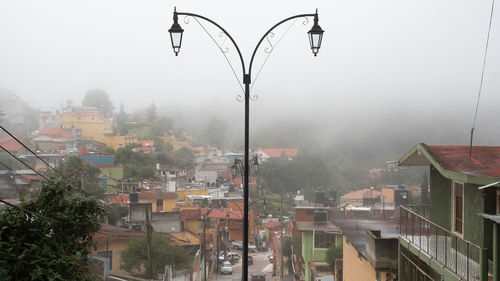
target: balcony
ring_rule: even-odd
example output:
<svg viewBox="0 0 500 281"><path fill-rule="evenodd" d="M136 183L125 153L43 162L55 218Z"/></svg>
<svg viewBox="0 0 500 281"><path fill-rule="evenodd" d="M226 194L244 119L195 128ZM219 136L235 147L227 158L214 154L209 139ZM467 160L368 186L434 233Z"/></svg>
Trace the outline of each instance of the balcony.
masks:
<svg viewBox="0 0 500 281"><path fill-rule="evenodd" d="M456 235L444 228L432 222L428 218L430 208L426 206L400 206L400 237L424 254L458 277L458 279L467 281L480 280L480 264L481 248L478 246Z"/></svg>

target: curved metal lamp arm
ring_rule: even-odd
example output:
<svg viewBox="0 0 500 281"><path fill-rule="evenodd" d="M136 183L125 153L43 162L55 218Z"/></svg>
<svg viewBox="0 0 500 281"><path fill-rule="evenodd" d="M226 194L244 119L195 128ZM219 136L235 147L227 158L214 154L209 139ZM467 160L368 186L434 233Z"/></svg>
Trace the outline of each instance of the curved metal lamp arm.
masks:
<svg viewBox="0 0 500 281"><path fill-rule="evenodd" d="M229 33L221 26L219 24L208 18L197 14L184 12L177 12L177 15L181 15L194 17L199 18L211 23L219 28L231 41L235 47L239 55L242 67L243 77L245 76L245 72L246 70L243 56L238 46L235 41Z"/></svg>
<svg viewBox="0 0 500 281"><path fill-rule="evenodd" d="M296 15L285 19L279 22L270 28L262 37L259 41L254 50L250 61L248 74L251 75L251 74L253 63L256 53L264 39L277 27L282 24L288 21L293 19L305 17L305 18L309 17L313 17L316 15L314 14L299 14L301 15Z"/></svg>

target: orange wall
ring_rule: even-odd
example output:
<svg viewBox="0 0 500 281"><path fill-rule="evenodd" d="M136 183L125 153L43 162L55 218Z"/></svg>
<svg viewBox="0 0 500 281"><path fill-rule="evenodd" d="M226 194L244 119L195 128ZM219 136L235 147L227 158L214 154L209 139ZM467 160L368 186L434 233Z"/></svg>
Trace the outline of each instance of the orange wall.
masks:
<svg viewBox="0 0 500 281"><path fill-rule="evenodd" d="M387 188L383 187L381 190L384 202L387 203L394 202L394 189L392 188Z"/></svg>
<svg viewBox="0 0 500 281"><path fill-rule="evenodd" d="M93 251L93 254L97 255L98 252L105 251L112 251L112 266L111 273L118 274L127 275L131 274L126 271L121 269L120 268L120 263L121 259L120 258L121 252L127 248L129 240L128 238L123 238L119 239L109 239L106 243L106 241L99 242L95 251Z"/></svg>
<svg viewBox="0 0 500 281"><path fill-rule="evenodd" d="M346 236L344 234L343 239L343 281L350 281L373 280L377 280L377 273L375 269L368 260L358 253L357 249L350 243L346 240ZM385 271L381 271L380 274L381 281L387 281Z"/></svg>

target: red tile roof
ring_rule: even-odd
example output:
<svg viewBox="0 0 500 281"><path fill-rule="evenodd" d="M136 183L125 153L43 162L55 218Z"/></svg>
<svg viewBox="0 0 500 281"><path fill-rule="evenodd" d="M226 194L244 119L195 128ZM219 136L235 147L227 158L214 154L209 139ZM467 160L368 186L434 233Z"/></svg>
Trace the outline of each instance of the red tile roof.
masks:
<svg viewBox="0 0 500 281"><path fill-rule="evenodd" d="M68 138L72 136L73 134L73 132L64 130L60 128L45 128L41 130L38 135L42 135L51 137L56 138Z"/></svg>
<svg viewBox="0 0 500 281"><path fill-rule="evenodd" d="M177 194L174 192L156 192L144 191L139 193L139 200L144 199L158 199L173 198L177 198Z"/></svg>
<svg viewBox="0 0 500 281"><path fill-rule="evenodd" d="M271 157L279 157L283 154L284 154L289 157L296 157L298 154L298 149L294 148L258 148L254 151L256 152L261 151L270 156Z"/></svg>
<svg viewBox="0 0 500 281"><path fill-rule="evenodd" d="M19 176L23 179L23 181L29 184L33 181L42 181L45 179L38 175L35 175L23 174Z"/></svg>
<svg viewBox="0 0 500 281"><path fill-rule="evenodd" d="M104 241L108 239L120 238L133 237L145 235L143 233L138 231L130 230L127 228L123 228L110 225L106 224L102 224L100 229L96 233L92 234L93 240L97 242Z"/></svg>
<svg viewBox="0 0 500 281"><path fill-rule="evenodd" d="M22 149L23 148L21 144L19 144L16 140L9 136L5 137L0 138L0 145L5 149L10 152L16 152Z"/></svg>
<svg viewBox="0 0 500 281"><path fill-rule="evenodd" d="M500 177L500 146L472 146L472 158L469 157L469 146L429 146L421 144L443 168L456 172L468 175L475 176Z"/></svg>
<svg viewBox="0 0 500 281"><path fill-rule="evenodd" d="M341 196L341 199L350 200L363 200L363 198L370 198L371 196L376 197L380 196L381 194L381 192L374 190L368 189L370 188L366 188L364 189L363 189L351 192Z"/></svg>
<svg viewBox="0 0 500 281"><path fill-rule="evenodd" d="M201 210L199 209L182 209L181 212L181 218L183 222L186 219L201 219Z"/></svg>
<svg viewBox="0 0 500 281"><path fill-rule="evenodd" d="M108 201L111 203L116 203L121 204L125 206L127 206L127 202L131 201L129 195L125 194L120 194L115 197L112 198Z"/></svg>
<svg viewBox="0 0 500 281"><path fill-rule="evenodd" d="M209 212L208 217L209 218L226 219L226 214L229 213L229 219L234 220L242 220L243 218L243 213L238 210L232 210L225 208L227 209L213 209Z"/></svg>
<svg viewBox="0 0 500 281"><path fill-rule="evenodd" d="M275 228L279 226L279 221L266 221L268 222L264 223L264 226L269 229L271 229Z"/></svg>

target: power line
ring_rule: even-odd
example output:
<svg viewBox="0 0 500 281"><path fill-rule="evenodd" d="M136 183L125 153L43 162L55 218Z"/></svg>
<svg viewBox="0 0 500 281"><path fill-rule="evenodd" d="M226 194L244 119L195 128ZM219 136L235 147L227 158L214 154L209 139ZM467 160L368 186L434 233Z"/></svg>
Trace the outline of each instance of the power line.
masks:
<svg viewBox="0 0 500 281"><path fill-rule="evenodd" d="M37 174L45 179L45 180L50 181L47 177L34 169L25 162L24 161L20 159L9 151L4 147L1 144L0 147L1 148L11 156L23 164L28 168L33 171ZM5 164L4 166L6 167Z"/></svg>
<svg viewBox="0 0 500 281"><path fill-rule="evenodd" d="M56 169L51 166L50 165L50 164L40 157L17 138L6 129L2 126L0 124L0 128L20 144L37 158L47 165L47 168L53 170L62 177L63 177L62 173L61 173Z"/></svg>
<svg viewBox="0 0 500 281"><path fill-rule="evenodd" d="M469 154L470 158L472 156L472 152L473 134L475 129L475 125L478 113L479 104L483 85L484 79L485 68L488 51L492 23L493 17L495 0L492 0L492 1L489 24L488 29L486 41L485 50L483 59L482 70L481 74L477 100L473 122L471 130L470 141L470 149Z"/></svg>
<svg viewBox="0 0 500 281"><path fill-rule="evenodd" d="M0 202L5 204L9 206L20 210L28 214L29 214L48 220L54 222L58 222L57 220L52 218L48 217L42 215L28 210L3 200L4 199L0 199Z"/></svg>

